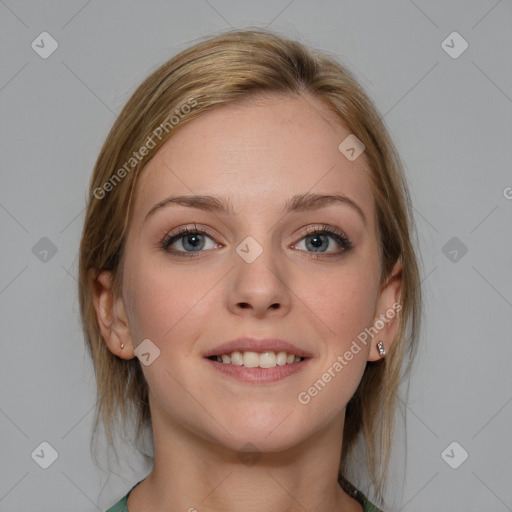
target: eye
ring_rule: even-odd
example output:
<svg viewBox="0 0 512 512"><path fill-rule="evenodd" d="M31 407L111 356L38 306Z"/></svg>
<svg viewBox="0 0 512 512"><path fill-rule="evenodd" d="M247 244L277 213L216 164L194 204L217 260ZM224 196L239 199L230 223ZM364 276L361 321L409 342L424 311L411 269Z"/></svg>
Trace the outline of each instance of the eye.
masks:
<svg viewBox="0 0 512 512"><path fill-rule="evenodd" d="M203 249L211 249L217 246L212 237L208 235L206 230L195 227L192 229L186 228L174 234L166 236L162 241L161 246L162 250L180 256L186 256L195 257L194 253L198 253L203 252ZM212 243L209 248L206 239L208 239Z"/></svg>
<svg viewBox="0 0 512 512"><path fill-rule="evenodd" d="M321 253L325 253L330 256L338 255L346 252L352 248L352 243L345 233L338 229L325 225L320 228L308 228L306 236L302 238L300 242L293 247L297 247L304 242L307 252ZM333 253L332 251L327 252L330 247L336 249L337 246L338 250ZM332 239L335 243L330 243Z"/></svg>
<svg viewBox="0 0 512 512"><path fill-rule="evenodd" d="M325 225L320 228L308 228L307 235L303 237L299 243L294 245L294 248L327 256L336 256L344 253L352 248L352 243L345 233L338 229ZM176 233L165 236L161 243L161 249L164 251L180 257L196 257L205 250L213 249L219 246L208 233L205 229L199 228L194 225L194 228L185 228ZM305 242L305 250L298 247ZM210 246L207 245L209 240Z"/></svg>

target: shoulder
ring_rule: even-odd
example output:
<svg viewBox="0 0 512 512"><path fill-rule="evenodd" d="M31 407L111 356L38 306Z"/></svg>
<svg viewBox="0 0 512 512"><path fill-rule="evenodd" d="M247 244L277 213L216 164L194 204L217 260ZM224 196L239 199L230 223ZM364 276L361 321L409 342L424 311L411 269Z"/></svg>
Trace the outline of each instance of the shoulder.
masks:
<svg viewBox="0 0 512 512"><path fill-rule="evenodd" d="M142 480L138 482L128 491L128 493L115 504L107 510L104 512L129 512L128 508L127 503L128 498L132 490L144 480Z"/></svg>
<svg viewBox="0 0 512 512"><path fill-rule="evenodd" d="M360 503L363 507L363 512L384 512L369 501L363 493L359 490L345 478L341 475L339 475L338 481L340 485L346 492Z"/></svg>
<svg viewBox="0 0 512 512"><path fill-rule="evenodd" d="M129 512L127 506L127 502L128 494L125 496L115 504L107 510L104 512Z"/></svg>
<svg viewBox="0 0 512 512"><path fill-rule="evenodd" d="M382 510L378 508L367 500L366 497L365 498L363 494L363 499L362 503L364 508L364 512L382 512Z"/></svg>
<svg viewBox="0 0 512 512"><path fill-rule="evenodd" d="M364 512L383 512L383 511L374 505L368 500L364 494L357 490L354 497L363 505L363 508Z"/></svg>

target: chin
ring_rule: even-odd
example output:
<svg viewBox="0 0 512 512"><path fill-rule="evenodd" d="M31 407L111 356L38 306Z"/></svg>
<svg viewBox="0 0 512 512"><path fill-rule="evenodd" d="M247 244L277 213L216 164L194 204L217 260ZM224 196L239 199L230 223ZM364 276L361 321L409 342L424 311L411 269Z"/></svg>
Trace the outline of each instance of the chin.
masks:
<svg viewBox="0 0 512 512"><path fill-rule="evenodd" d="M236 452L254 451L265 452L275 452L290 449L303 441L307 433L304 427L304 421L300 424L292 419L293 413L287 418L281 409L280 414L261 416L254 416L249 419L233 418L223 416L223 420L228 422L227 432L223 429L217 429L218 437L210 431L210 439L215 438L216 442Z"/></svg>
<svg viewBox="0 0 512 512"><path fill-rule="evenodd" d="M275 452L280 452L291 449L301 442L303 436L295 435L288 431L285 431L279 435L274 433L268 436L264 434L246 430L244 431L239 431L234 437L224 436L216 441L222 446L236 453L238 458L243 458L243 454L249 453L253 454Z"/></svg>

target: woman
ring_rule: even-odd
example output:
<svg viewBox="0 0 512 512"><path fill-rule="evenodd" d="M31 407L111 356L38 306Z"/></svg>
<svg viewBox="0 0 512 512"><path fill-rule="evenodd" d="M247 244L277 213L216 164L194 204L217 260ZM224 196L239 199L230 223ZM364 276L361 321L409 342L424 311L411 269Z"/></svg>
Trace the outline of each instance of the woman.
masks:
<svg viewBox="0 0 512 512"><path fill-rule="evenodd" d="M137 418L137 436L151 429L155 456L151 473L108 511L306 510L379 511L353 483L354 469L365 463L375 499L382 506L398 384L409 368L416 344L420 306L418 267L412 243L409 197L398 156L372 102L347 70L330 58L270 32L253 30L224 33L188 48L152 73L130 98L107 137L94 169L80 251L79 291L85 338L95 367L98 389L95 431L101 416L111 445L118 411L122 419ZM362 441L367 457L362 462L354 449Z"/></svg>

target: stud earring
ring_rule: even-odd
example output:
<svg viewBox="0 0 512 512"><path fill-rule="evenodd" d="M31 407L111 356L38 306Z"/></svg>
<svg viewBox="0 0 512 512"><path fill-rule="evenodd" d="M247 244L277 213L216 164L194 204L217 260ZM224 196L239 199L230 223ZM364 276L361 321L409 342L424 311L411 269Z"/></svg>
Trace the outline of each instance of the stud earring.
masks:
<svg viewBox="0 0 512 512"><path fill-rule="evenodd" d="M379 341L377 345L377 349L378 349L380 357L381 356L385 356L386 354L386 350L385 352L384 346L382 341Z"/></svg>
<svg viewBox="0 0 512 512"><path fill-rule="evenodd" d="M122 350L124 348L124 344L122 342L121 347Z"/></svg>

